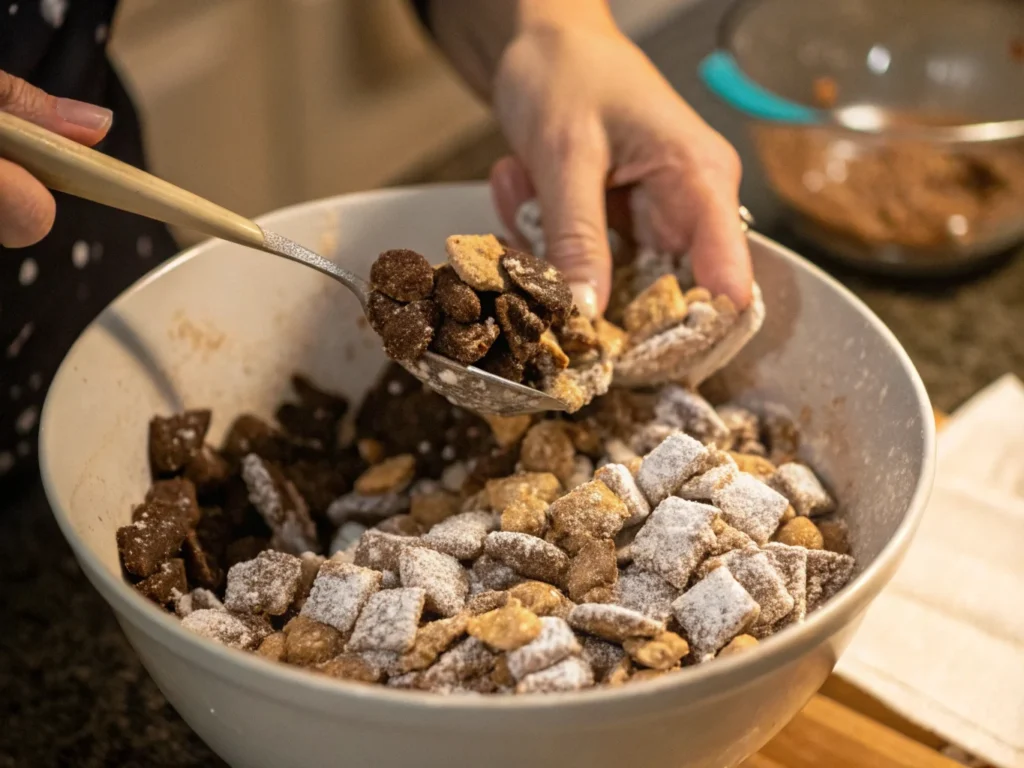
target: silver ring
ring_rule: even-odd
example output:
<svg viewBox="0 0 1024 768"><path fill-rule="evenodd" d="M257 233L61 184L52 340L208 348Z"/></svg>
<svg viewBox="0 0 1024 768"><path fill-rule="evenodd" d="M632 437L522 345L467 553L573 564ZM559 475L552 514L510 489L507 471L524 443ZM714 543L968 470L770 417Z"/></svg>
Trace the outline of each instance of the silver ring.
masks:
<svg viewBox="0 0 1024 768"><path fill-rule="evenodd" d="M740 225L741 231L745 233L754 226L755 222L753 217L749 210L744 206L740 205L738 210L740 221Z"/></svg>

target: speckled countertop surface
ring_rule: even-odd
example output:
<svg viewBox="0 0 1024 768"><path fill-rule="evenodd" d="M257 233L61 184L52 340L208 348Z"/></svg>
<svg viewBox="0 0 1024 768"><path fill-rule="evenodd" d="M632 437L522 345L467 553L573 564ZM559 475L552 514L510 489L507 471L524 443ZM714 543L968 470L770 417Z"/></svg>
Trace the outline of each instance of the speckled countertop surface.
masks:
<svg viewBox="0 0 1024 768"><path fill-rule="evenodd" d="M0 503L0 768L59 766L223 766L169 706L134 656L109 610L82 575L47 508L40 488L34 486ZM915 361L937 407L948 411L995 378L1008 371L1024 373L1024 256L1004 261L986 273L969 280L901 284L837 273L894 331ZM693 76L698 59L711 48L715 25L724 3L705 3L679 17L645 42L645 48L679 91L749 159L750 147L739 121L704 93ZM444 181L483 178L490 164L505 150L501 139L493 133L469 140L453 155L441 158L401 181ZM754 163L748 161L742 196L763 231L789 243Z"/></svg>

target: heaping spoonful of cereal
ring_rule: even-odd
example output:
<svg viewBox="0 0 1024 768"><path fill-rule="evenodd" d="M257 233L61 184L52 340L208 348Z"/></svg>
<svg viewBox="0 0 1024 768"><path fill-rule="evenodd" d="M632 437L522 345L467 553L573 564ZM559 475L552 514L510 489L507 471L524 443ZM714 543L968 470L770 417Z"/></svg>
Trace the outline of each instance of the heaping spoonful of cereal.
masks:
<svg viewBox="0 0 1024 768"><path fill-rule="evenodd" d="M562 375L560 370L546 375L552 382L548 393L516 381L514 371L523 367L523 356L528 348L545 349L544 333L556 321L568 329L574 322L569 292L560 277L539 269L525 254L508 256L494 237L449 239L449 249L460 255L453 257L454 274L437 272L438 289L455 302L461 289L455 281L488 262L479 279L495 292L484 300L493 303L497 322L458 325L453 314L442 325L439 304L429 299L436 278L426 261L407 251L387 252L393 255L374 266L382 290L373 291L367 281L305 247L232 212L147 173L8 114L0 113L0 156L21 165L49 188L274 254L312 268L340 282L353 293L376 328L380 325L390 351L412 374L457 405L487 414L512 415L555 410L576 410L592 397L584 394L589 381L607 367L610 381L610 362L594 373ZM467 365L472 344L482 345L490 335L498 337L498 325L507 328L500 351L495 350L484 368ZM452 352L444 356L427 348L437 326L437 343ZM531 308L531 299L548 312L543 318ZM404 277L393 271L409 264L412 272ZM426 327L431 327L431 337L422 345ZM395 322L382 325L385 315Z"/></svg>

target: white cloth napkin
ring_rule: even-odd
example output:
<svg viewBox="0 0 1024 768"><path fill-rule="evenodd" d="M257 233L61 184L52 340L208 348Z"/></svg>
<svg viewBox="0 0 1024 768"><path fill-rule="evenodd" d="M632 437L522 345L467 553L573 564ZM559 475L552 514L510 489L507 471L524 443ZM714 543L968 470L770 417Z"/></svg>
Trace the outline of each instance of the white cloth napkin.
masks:
<svg viewBox="0 0 1024 768"><path fill-rule="evenodd" d="M935 488L919 530L897 575L872 605L851 646L839 662L836 672L912 721L1000 768L1024 768L1024 384L1009 374L979 393L957 411L940 434Z"/></svg>

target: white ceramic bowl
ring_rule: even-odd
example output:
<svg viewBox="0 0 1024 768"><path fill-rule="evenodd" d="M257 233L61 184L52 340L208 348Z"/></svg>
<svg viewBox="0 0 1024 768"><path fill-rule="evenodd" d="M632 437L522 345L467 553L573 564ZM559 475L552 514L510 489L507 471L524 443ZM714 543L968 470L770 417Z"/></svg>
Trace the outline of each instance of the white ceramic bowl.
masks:
<svg viewBox="0 0 1024 768"><path fill-rule="evenodd" d="M359 319L358 306L342 287L299 265L219 241L200 244L143 279L100 314L71 349L50 390L41 425L41 468L52 509L87 577L111 605L132 645L171 704L209 745L232 766L524 766L730 766L757 750L793 716L825 680L869 603L890 577L904 553L931 488L934 434L931 409L921 381L894 337L858 300L821 272L760 235L751 235L755 269L767 306L766 326L730 369L727 385L744 400L785 403L804 427L804 453L836 491L850 522L860 572L849 586L802 625L783 632L752 652L623 689L531 697L446 697L343 683L225 648L190 634L122 581L114 536L147 489L146 424L153 414L200 406L213 408L212 440L219 440L229 420L243 409L270 416L296 369L358 401L384 361L376 339ZM266 216L263 225L338 258L364 276L379 250L410 246L440 261L446 234L499 229L483 185L456 185L359 193L294 207Z"/></svg>

